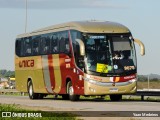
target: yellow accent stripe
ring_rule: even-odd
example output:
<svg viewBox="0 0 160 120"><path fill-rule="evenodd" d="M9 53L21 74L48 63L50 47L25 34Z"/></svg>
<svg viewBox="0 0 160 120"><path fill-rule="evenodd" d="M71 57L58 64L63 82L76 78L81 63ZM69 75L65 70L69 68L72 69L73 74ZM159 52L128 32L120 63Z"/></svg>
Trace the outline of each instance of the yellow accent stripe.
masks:
<svg viewBox="0 0 160 120"><path fill-rule="evenodd" d="M59 93L61 89L62 80L61 75L60 63L59 59L59 55L57 54L58 55L53 55L53 65L54 69L55 83L55 87L54 91L55 93Z"/></svg>

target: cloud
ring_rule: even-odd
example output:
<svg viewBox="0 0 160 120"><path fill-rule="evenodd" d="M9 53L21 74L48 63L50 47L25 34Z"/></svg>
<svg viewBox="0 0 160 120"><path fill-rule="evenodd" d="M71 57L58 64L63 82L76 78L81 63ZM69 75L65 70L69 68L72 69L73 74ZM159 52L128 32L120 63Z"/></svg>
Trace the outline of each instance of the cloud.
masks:
<svg viewBox="0 0 160 120"><path fill-rule="evenodd" d="M111 2L116 0L27 0L29 10L30 9L64 9L81 8L124 8L126 7L118 4L115 4L116 2L113 3ZM26 0L0 0L0 8L21 8L21 9L25 8L25 6Z"/></svg>

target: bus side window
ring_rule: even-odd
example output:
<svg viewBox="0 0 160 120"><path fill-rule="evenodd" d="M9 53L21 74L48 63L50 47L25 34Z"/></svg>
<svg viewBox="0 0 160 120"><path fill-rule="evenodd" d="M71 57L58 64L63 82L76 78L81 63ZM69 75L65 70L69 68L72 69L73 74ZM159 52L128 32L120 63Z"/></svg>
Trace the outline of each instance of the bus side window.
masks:
<svg viewBox="0 0 160 120"><path fill-rule="evenodd" d="M41 54L49 54L50 52L50 38L48 37L42 37L41 46Z"/></svg>
<svg viewBox="0 0 160 120"><path fill-rule="evenodd" d="M24 47L25 49L24 50L25 56L29 56L33 53L31 53L32 43L30 38L25 38Z"/></svg>
<svg viewBox="0 0 160 120"><path fill-rule="evenodd" d="M40 37L35 37L37 38L33 39L33 55L38 55L39 53L39 41Z"/></svg>
<svg viewBox="0 0 160 120"><path fill-rule="evenodd" d="M69 39L67 37L65 40L65 52L68 53L70 52Z"/></svg>
<svg viewBox="0 0 160 120"><path fill-rule="evenodd" d="M21 39L17 39L16 42L16 43L15 47L16 45L15 49L16 47L15 51L17 56L22 56L21 53L21 47L22 49L21 44Z"/></svg>
<svg viewBox="0 0 160 120"><path fill-rule="evenodd" d="M81 37L80 32L73 30L72 29L71 34L72 42L74 54L75 60L78 67L83 70L84 66L85 65L81 65L84 64L82 62L84 58L81 56L80 55L80 47L77 41L75 40L77 39L81 39Z"/></svg>
<svg viewBox="0 0 160 120"><path fill-rule="evenodd" d="M66 52L65 51L65 41L64 37L61 37L59 43L60 47L59 45L60 49L60 53Z"/></svg>
<svg viewBox="0 0 160 120"><path fill-rule="evenodd" d="M60 44L60 52L63 53L69 53L70 50L69 43L68 31L64 31L66 32L62 32L60 42L59 40Z"/></svg>
<svg viewBox="0 0 160 120"><path fill-rule="evenodd" d="M59 48L58 45L59 47L58 42L58 38L56 34L55 33L52 37L51 35L51 53L58 53L59 52Z"/></svg>

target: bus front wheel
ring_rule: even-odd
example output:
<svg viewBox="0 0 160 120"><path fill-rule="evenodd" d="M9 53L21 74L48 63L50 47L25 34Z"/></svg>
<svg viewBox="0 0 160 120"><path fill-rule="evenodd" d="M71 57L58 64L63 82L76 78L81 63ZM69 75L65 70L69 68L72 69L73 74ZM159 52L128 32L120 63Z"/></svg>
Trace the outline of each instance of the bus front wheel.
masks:
<svg viewBox="0 0 160 120"><path fill-rule="evenodd" d="M69 81L67 85L68 86L68 90L69 98L71 101L77 101L79 99L79 95L75 95L74 92L73 86L71 81Z"/></svg>
<svg viewBox="0 0 160 120"><path fill-rule="evenodd" d="M38 99L38 94L36 93L34 93L32 81L29 81L28 84L28 90L29 98L32 99Z"/></svg>
<svg viewBox="0 0 160 120"><path fill-rule="evenodd" d="M122 95L110 95L111 102L112 101L118 101L122 100Z"/></svg>

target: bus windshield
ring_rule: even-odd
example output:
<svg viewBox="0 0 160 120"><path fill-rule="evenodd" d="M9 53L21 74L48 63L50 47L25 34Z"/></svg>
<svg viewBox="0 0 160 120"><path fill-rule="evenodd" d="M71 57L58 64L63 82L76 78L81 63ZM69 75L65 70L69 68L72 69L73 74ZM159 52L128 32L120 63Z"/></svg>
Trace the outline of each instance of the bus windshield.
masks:
<svg viewBox="0 0 160 120"><path fill-rule="evenodd" d="M88 34L84 41L85 45L86 54L85 59L86 67L86 71L91 73L93 74L95 73L103 76L116 75L124 75L136 73L136 60L135 49L134 45L133 40L130 34L115 35L99 34Z"/></svg>

